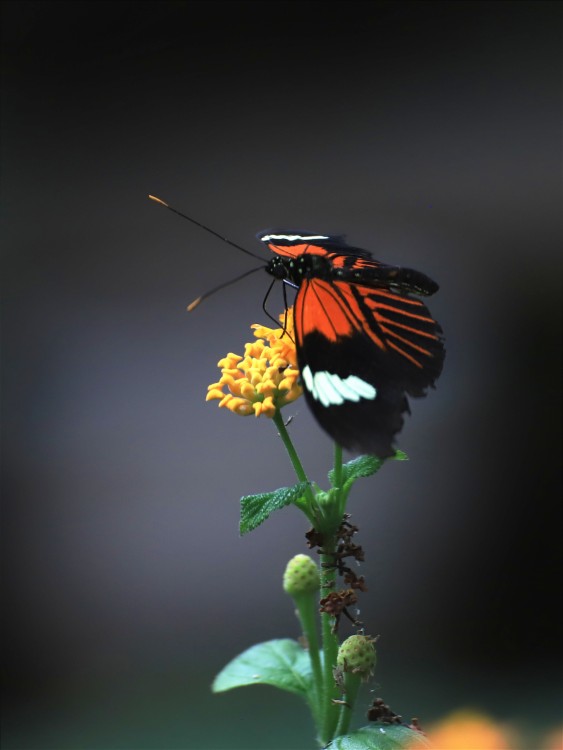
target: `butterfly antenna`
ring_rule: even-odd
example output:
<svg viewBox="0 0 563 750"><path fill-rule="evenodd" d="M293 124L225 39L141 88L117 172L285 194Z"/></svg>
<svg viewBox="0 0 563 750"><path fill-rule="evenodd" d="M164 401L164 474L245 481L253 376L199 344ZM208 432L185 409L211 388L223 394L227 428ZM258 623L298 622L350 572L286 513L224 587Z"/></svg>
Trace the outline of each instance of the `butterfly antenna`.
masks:
<svg viewBox="0 0 563 750"><path fill-rule="evenodd" d="M235 283L259 270L263 270L264 266L258 266L244 273L213 288L191 302L187 307L187 311L190 312L196 307L205 299L212 295L216 292Z"/></svg>
<svg viewBox="0 0 563 750"><path fill-rule="evenodd" d="M248 250L216 232L205 225L174 208L161 199L155 196L149 194L148 197L153 201L162 205L171 211L218 238L228 244L244 253L260 260L265 261L262 257Z"/></svg>

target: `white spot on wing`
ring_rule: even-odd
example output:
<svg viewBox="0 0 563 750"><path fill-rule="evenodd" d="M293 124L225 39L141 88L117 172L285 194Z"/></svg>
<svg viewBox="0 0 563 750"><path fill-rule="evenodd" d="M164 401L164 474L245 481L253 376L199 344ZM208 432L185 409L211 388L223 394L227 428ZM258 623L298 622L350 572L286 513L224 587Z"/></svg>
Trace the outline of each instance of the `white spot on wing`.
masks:
<svg viewBox="0 0 563 750"><path fill-rule="evenodd" d="M333 405L340 405L344 403L344 398L338 389L339 381L342 382L337 375L332 375L326 372L320 372L315 374L314 379L318 400L326 407Z"/></svg>
<svg viewBox="0 0 563 750"><path fill-rule="evenodd" d="M368 383L357 376L351 375L345 381L360 397L368 399L374 399L377 394L377 390L372 384Z"/></svg>
<svg viewBox="0 0 563 750"><path fill-rule="evenodd" d="M357 402L362 399L373 400L377 395L377 389L371 384L354 375L349 376L343 379L339 375L323 371L313 374L309 366L305 366L302 372L305 387L314 398L326 407L334 405L338 406L343 404L347 401Z"/></svg>
<svg viewBox="0 0 563 750"><path fill-rule="evenodd" d="M315 399L319 398L315 392L314 379L311 371L308 365L302 371L303 380L304 380L306 389L313 395Z"/></svg>
<svg viewBox="0 0 563 750"><path fill-rule="evenodd" d="M344 400L355 401L355 402L359 400L359 397L355 390L350 386L349 382L350 376L344 380L338 378L339 381L338 386L338 390ZM334 376L332 377L336 378L339 376Z"/></svg>

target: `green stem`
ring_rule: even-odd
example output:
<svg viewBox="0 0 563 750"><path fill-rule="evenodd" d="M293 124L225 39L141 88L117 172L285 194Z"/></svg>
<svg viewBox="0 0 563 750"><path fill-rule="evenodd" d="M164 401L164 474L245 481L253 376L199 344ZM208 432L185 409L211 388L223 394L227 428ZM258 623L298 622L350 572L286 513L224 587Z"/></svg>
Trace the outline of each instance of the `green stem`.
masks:
<svg viewBox="0 0 563 750"><path fill-rule="evenodd" d="M333 500L325 515L322 525L323 543L321 557L321 598L334 591L336 576L335 560L338 529L342 521L344 494L342 490L343 473L342 468L342 446L334 443ZM341 711L338 704L332 701L338 700L340 696L333 672L336 665L339 644L339 640L333 630L335 619L324 611L321 615L321 627L324 658L323 673L323 720L321 734L322 741L326 744L336 736L338 722Z"/></svg>
<svg viewBox="0 0 563 750"><path fill-rule="evenodd" d="M307 476L295 449L285 425L284 420L279 410L277 410L274 415L273 420L280 436L283 442L297 476L300 481L304 482L308 482Z"/></svg>
<svg viewBox="0 0 563 750"><path fill-rule="evenodd" d="M320 658L318 636L316 628L316 605L301 607L296 601L304 634L309 644L309 653L315 686L314 707L315 721L317 725L320 741L324 744L329 740L323 741L322 728L324 724L326 684L326 670L323 670ZM315 512L316 504L315 497L307 476L287 430L281 413L277 410L273 418L279 435L285 447L297 477L302 482L307 483L306 498L295 503L305 514L314 527L317 519ZM326 664L327 655L324 649L325 639L323 635L323 649ZM321 566L321 585L323 578L323 570Z"/></svg>
<svg viewBox="0 0 563 750"><path fill-rule="evenodd" d="M345 494L343 491L342 448L339 444L335 442L334 445L334 486L337 490L337 502L339 521L340 524L345 511L345 502L346 504Z"/></svg>
<svg viewBox="0 0 563 750"><path fill-rule="evenodd" d="M295 472L299 481L309 483L306 492L307 500L303 502L296 501L298 506L307 516L310 522L314 524L314 517L311 511L314 504L314 496L308 479L285 425L281 413L278 409L274 415L273 420L279 435L286 449Z"/></svg>
<svg viewBox="0 0 563 750"><path fill-rule="evenodd" d="M342 488L342 448L336 444L334 450L334 490L333 501L327 506L323 507L317 503L312 488L286 428L282 415L278 410L273 419L299 481L307 483L306 497L296 503L313 525L323 536L320 575L322 598L334 590L336 574L335 560L337 532L342 520L344 499ZM309 640L311 663L317 687L316 703L318 708L316 718L320 743L324 746L335 736L340 714L339 705L333 702L339 699L339 690L334 677L333 670L336 665L339 643L337 636L333 631L334 619L331 615L323 612L321 616L321 631L324 662L320 663L318 648L312 648L316 641L316 633L310 636L306 628L312 633L315 630L302 620L304 632Z"/></svg>
<svg viewBox="0 0 563 750"><path fill-rule="evenodd" d="M317 623L318 597L313 594L309 593L294 598L302 628L303 634L307 642L308 650L314 681L314 695L313 699L315 720L318 725L322 709L322 704L321 699L323 687L323 676L319 648L319 642L317 628Z"/></svg>
<svg viewBox="0 0 563 750"><path fill-rule="evenodd" d="M344 680L345 691L343 696L345 703L340 705L340 713L337 727L335 733L336 737L347 734L353 713L353 709L356 701L361 682L361 678L357 675L349 673L345 673Z"/></svg>
<svg viewBox="0 0 563 750"><path fill-rule="evenodd" d="M333 673L336 663L339 644L337 636L333 631L334 617L324 612L321 615L322 645L324 655L323 676L323 690L322 695L323 707L322 711L323 715L321 731L321 742L326 745L333 737L338 719L338 706L333 703L333 699L339 699L339 693ZM336 570L334 564L334 555L336 547L336 536L328 537L325 533L323 544L323 551L321 555L321 596L325 596L334 590L334 583L336 575Z"/></svg>

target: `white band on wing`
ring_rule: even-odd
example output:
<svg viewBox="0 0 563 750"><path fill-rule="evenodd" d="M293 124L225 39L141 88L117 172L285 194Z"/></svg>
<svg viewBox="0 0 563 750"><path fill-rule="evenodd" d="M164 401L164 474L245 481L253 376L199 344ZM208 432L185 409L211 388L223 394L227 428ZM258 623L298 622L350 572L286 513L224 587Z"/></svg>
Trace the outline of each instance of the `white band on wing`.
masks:
<svg viewBox="0 0 563 750"><path fill-rule="evenodd" d="M316 235L311 235L305 236L293 234L283 235L269 234L261 237L261 241L266 242L277 240L287 241L291 242L299 240L305 241L318 240L326 240L330 238L328 236Z"/></svg>
<svg viewBox="0 0 563 750"><path fill-rule="evenodd" d="M377 397L377 389L371 384L354 375L350 375L343 379L339 375L323 371L318 372L313 375L309 366L304 367L302 374L305 386L312 396L324 406L341 405L348 401L357 402L362 398L372 400Z"/></svg>

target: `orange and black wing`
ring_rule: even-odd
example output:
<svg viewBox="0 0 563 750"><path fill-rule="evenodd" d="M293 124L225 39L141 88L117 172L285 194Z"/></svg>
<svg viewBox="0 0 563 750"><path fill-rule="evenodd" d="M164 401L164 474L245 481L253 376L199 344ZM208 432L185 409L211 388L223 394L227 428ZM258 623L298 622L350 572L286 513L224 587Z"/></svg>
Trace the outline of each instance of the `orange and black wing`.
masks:
<svg viewBox="0 0 563 750"><path fill-rule="evenodd" d="M405 412L409 411L407 396L422 397L441 374L445 354L441 328L417 296L432 295L439 286L425 275L415 270L381 264L367 251L347 245L342 238L305 232L270 230L259 234L260 238L276 256L267 267L268 272L298 288L294 311L294 319L298 361L307 402L320 425L336 442L349 449L386 457L394 454L393 441L403 424Z"/></svg>
<svg viewBox="0 0 563 750"><path fill-rule="evenodd" d="M351 450L373 453L382 457L393 455L393 439L403 426L403 414L409 411L407 395L421 397L433 386L441 371L444 359L444 349L440 327L421 301L402 291L382 286L312 277L302 280L296 299L294 316L299 365L307 402L320 425L338 443Z"/></svg>

